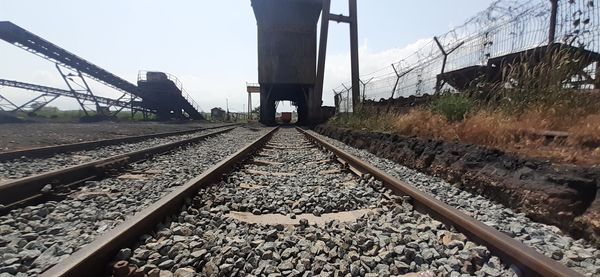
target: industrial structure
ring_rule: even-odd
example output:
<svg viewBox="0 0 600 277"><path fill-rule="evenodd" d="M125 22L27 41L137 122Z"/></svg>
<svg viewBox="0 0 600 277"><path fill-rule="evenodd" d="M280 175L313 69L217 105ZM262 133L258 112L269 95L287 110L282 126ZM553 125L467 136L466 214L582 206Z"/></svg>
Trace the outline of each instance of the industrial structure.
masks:
<svg viewBox="0 0 600 277"><path fill-rule="evenodd" d="M61 96L75 98L86 116L113 116L124 109L131 110L133 114L139 111L146 115L150 113L156 114L158 118L163 120L177 118L203 119L199 107L184 91L179 81L172 76L163 73L151 72L142 72L138 77L138 85L133 84L50 42L8 21L0 21L0 39L5 41L43 58L55 63L57 69L67 86L67 90L8 80L1 80L0 85L34 91L43 93L22 105L16 105L5 97L0 94L0 108L4 111L14 112L21 111L33 112ZM116 99L112 99L95 95L87 84L86 77L119 91L122 95ZM34 104L34 109L26 109Z"/></svg>
<svg viewBox="0 0 600 277"><path fill-rule="evenodd" d="M356 0L350 0L350 16L333 15L329 13L330 0L292 0L288 1L268 0L252 0L252 5L257 22L258 38L258 78L260 86L260 122L267 124L275 124L276 101L290 100L297 107L298 117L298 123L304 125L316 124L323 120L321 111L323 82L328 24L329 20L350 23L352 71L353 80L358 81L358 52L357 37ZM317 66L317 25L320 14L322 19L319 52L318 68ZM358 82L354 88L358 94Z"/></svg>

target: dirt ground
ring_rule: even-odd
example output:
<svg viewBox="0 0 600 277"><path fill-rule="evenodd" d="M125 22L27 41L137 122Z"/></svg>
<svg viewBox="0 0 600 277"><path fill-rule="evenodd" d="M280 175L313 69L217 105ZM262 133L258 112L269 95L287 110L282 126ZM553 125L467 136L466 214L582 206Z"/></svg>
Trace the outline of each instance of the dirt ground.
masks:
<svg viewBox="0 0 600 277"><path fill-rule="evenodd" d="M170 123L148 122L124 123L102 122L100 123L16 123L0 124L0 152L4 152L30 148L95 140L156 133L182 131L197 128L220 125L211 123Z"/></svg>

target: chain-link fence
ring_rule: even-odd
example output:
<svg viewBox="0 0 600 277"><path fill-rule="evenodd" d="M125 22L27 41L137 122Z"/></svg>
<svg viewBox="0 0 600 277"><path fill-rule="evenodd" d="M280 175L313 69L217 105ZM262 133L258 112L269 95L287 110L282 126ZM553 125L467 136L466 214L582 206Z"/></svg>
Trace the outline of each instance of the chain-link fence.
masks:
<svg viewBox="0 0 600 277"><path fill-rule="evenodd" d="M558 0L556 7L556 25L551 23L552 7L552 0L515 1L511 0L498 0L485 10L480 12L461 25L428 41L417 51L399 61L372 73L361 75L361 99L377 100L437 93L446 90L457 90L438 78L438 75L458 70L467 70L487 65L489 60L497 57L530 49L549 44L552 37L550 33L554 34L554 41L598 53L600 49L598 41L600 29L600 11L595 0ZM352 111L352 104L349 81L334 89L337 112ZM595 76L596 67L589 66L586 70L590 76ZM551 24L556 29L552 33Z"/></svg>

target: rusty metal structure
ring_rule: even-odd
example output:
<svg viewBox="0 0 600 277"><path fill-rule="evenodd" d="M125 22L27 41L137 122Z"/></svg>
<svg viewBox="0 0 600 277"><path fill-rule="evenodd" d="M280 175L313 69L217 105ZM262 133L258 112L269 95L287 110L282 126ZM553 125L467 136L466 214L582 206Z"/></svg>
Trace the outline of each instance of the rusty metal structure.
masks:
<svg viewBox="0 0 600 277"><path fill-rule="evenodd" d="M75 99L86 116L96 115L103 116L113 116L125 109L131 110L132 114L141 111L144 115L155 114L161 119L181 118L202 119L198 105L186 94L178 80L170 75L165 74L166 80L147 80L143 78L138 78L138 85L143 84L141 88L74 54L8 21L0 21L0 39L54 63L59 73L67 85L68 90L37 85L14 81L3 80L0 85L28 90L43 93L22 105L16 105L5 97L0 94L0 110L12 112L22 111L33 112L61 96ZM120 97L113 99L96 95L89 86L86 78L92 79L121 93ZM35 104L32 109L25 109L32 104Z"/></svg>
<svg viewBox="0 0 600 277"><path fill-rule="evenodd" d="M329 21L333 20L350 24L352 71L353 80L356 81L355 92L358 96L358 55L357 32L356 0L350 0L350 16L334 15L329 13L330 0L252 0L252 5L257 22L258 36L258 76L260 87L260 122L267 124L275 124L276 101L289 100L298 108L298 124L307 125L319 123L322 119L321 108L326 47ZM321 28L317 67L317 25L321 14Z"/></svg>

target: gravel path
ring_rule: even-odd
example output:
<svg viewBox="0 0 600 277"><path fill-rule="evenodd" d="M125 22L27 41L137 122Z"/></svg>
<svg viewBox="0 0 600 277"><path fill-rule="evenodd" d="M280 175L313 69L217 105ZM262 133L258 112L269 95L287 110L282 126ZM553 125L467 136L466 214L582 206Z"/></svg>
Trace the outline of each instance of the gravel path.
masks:
<svg viewBox="0 0 600 277"><path fill-rule="evenodd" d="M473 275L514 276L514 272L506 267L484 247L467 240L462 234L447 229L444 225L428 216L415 211L407 198L394 195L375 179L363 180L341 169L339 163L333 163L331 154L309 147L303 136L293 129L282 129L252 161L230 175L226 180L199 191L178 214L140 239L136 247L121 249L114 261L124 262L151 276L387 276L419 271L426 276L468 276Z"/></svg>
<svg viewBox="0 0 600 277"><path fill-rule="evenodd" d="M0 217L0 276L28 276L35 275L61 260L91 241L99 234L114 227L127 217L141 210L178 186L201 173L206 169L260 136L265 130L237 128L235 130L149 160L131 165L127 172L98 181L87 183L62 202L52 201L38 205L13 210L8 215Z"/></svg>
<svg viewBox="0 0 600 277"><path fill-rule="evenodd" d="M588 242L582 239L576 240L560 231L558 227L539 223L533 221L522 214L489 200L482 196L470 193L448 183L440 178L429 176L408 168L386 159L377 157L367 151L354 148L334 139L312 133L368 162L394 176L432 195L438 199L462 211L478 220L507 234L536 249L545 255L554 259L587 276L600 276L600 251Z"/></svg>
<svg viewBox="0 0 600 277"><path fill-rule="evenodd" d="M95 149L58 154L50 157L33 159L29 158L22 158L4 162L0 162L0 181L10 179L17 179L70 166L131 152L158 145L177 141L190 138L197 136L214 132L228 128L229 127L204 130L188 134L150 139L134 143L124 143L97 148Z"/></svg>

